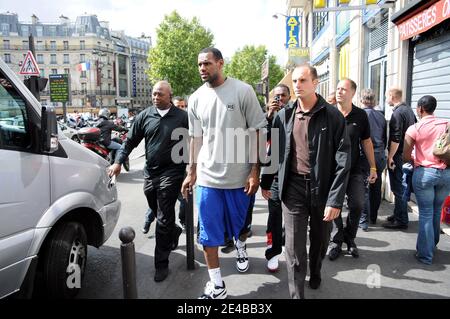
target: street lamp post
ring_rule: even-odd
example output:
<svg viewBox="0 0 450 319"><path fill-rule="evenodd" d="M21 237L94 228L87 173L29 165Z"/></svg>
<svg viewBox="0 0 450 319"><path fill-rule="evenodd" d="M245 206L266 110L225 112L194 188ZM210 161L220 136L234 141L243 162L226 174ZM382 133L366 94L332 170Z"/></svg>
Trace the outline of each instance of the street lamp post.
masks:
<svg viewBox="0 0 450 319"><path fill-rule="evenodd" d="M97 75L97 80L96 87L99 86L100 88L100 98L99 109L103 108L103 101L102 82L102 77L103 75L102 70L104 66L103 60L102 57L106 56L106 53L97 50L93 50L92 53L93 56L97 56L97 58L95 59Z"/></svg>

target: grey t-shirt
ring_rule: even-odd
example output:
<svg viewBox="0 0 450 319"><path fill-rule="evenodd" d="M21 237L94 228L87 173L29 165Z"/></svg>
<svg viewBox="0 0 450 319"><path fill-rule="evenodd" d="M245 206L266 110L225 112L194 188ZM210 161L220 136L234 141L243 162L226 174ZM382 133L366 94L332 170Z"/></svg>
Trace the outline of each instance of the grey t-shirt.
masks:
<svg viewBox="0 0 450 319"><path fill-rule="evenodd" d="M188 105L189 133L190 137L203 137L203 143L198 157L197 170L197 185L223 189L234 189L244 187L251 169L252 163L256 163L257 159L256 144L257 146L256 131L266 126L266 120L252 87L244 82L228 77L221 86L213 88L207 83L202 86L190 97Z"/></svg>

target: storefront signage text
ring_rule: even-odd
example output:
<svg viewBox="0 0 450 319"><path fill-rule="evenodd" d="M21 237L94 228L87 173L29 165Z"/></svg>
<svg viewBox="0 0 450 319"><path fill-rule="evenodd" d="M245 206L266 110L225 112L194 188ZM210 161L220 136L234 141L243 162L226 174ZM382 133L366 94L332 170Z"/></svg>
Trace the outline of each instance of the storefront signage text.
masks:
<svg viewBox="0 0 450 319"><path fill-rule="evenodd" d="M439 24L450 17L450 0L441 0L425 10L424 10L398 25L401 40L405 40L424 32Z"/></svg>

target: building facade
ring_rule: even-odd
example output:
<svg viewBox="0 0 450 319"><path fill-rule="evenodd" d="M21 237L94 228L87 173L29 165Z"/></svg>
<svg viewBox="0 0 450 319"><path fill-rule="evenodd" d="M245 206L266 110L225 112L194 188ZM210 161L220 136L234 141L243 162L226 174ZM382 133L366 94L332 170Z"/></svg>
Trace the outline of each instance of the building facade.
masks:
<svg viewBox="0 0 450 319"><path fill-rule="evenodd" d="M318 92L325 96L336 88L337 82L344 77L352 78L358 85L358 92L354 101L359 106L360 90L369 87L376 92L378 109L385 111L386 119L390 119L391 109L385 105L385 94L388 88L393 86L401 88L404 93L404 99L415 109L415 104L420 97L426 94L433 94L438 100L438 116L450 119L450 94L448 90L450 86L450 37L449 32L450 0L416 0L378 1L378 8L343 11L313 12L313 1L297 0L286 0L286 15L300 15L304 26L303 38L300 45L310 49L310 63L317 68L320 82ZM348 6L363 6L365 0L352 0ZM339 6L338 0L327 0L327 8ZM413 34L405 34L406 30L418 31ZM427 27L417 28L418 25Z"/></svg>
<svg viewBox="0 0 450 319"><path fill-rule="evenodd" d="M69 74L70 82L71 99L67 104L69 111L90 112L97 113L98 109L104 107L112 108L113 113L118 104L131 108L135 104L142 106L148 105L152 102L149 95L133 96L132 85L133 77L131 56L133 50L128 42L139 43L141 57L147 53L151 45L151 41L128 38L122 33L111 31L108 22L99 21L96 15L86 15L77 17L74 23L66 17L60 15L58 23L43 23L34 15L31 22L20 22L17 14L11 13L0 13L0 56L12 69L18 73L25 55L29 49L29 34L33 35L35 47L35 57L41 72L41 77L47 77L51 74ZM48 84L41 94L41 101L44 105L52 103L56 108L58 114L63 111L59 108L63 104L51 102ZM142 69L148 68L147 60L141 58L139 62ZM148 80L144 74L144 81Z"/></svg>

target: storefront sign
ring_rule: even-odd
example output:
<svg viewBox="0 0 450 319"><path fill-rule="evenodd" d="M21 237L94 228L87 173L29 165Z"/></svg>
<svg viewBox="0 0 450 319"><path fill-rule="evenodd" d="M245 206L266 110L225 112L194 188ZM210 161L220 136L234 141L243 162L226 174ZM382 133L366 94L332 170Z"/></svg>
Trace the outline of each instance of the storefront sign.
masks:
<svg viewBox="0 0 450 319"><path fill-rule="evenodd" d="M288 59L288 64L291 65L300 65L306 63L310 61L310 52L309 48L305 48L301 47L303 48L289 48L288 51L289 58Z"/></svg>
<svg viewBox="0 0 450 319"><path fill-rule="evenodd" d="M450 17L450 0L441 0L433 5L398 25L401 40L405 40L424 32L439 24Z"/></svg>
<svg viewBox="0 0 450 319"><path fill-rule="evenodd" d="M300 31L300 21L298 16L288 16L290 17L286 17L286 48L299 47L300 45L300 39L299 35Z"/></svg>

